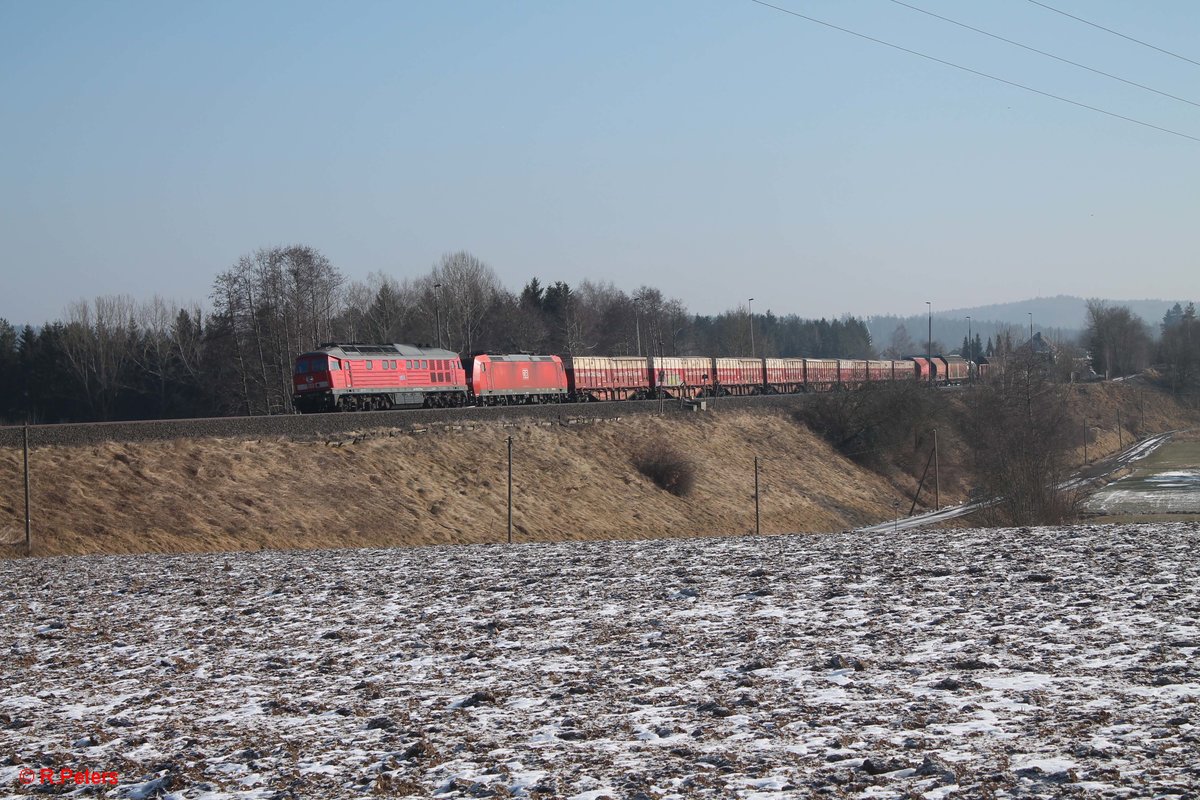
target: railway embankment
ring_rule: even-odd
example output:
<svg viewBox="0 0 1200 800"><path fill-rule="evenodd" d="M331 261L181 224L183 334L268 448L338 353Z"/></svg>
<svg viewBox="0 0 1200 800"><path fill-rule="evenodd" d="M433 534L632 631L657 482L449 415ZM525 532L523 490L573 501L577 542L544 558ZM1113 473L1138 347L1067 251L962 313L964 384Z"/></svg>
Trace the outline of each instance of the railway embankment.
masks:
<svg viewBox="0 0 1200 800"><path fill-rule="evenodd" d="M506 542L508 537L508 439L512 438L513 542L809 532L844 531L907 513L925 455L921 440L885 464L866 468L800 423L805 397L718 399L701 412L658 402L198 420L30 427L30 485L33 554L43 556L99 553L182 552ZM1116 406L1146 430L1179 427L1180 410L1161 395L1132 392L1128 387L1080 386L1079 403L1092 415L1087 421L1088 459L1116 451L1132 432L1115 428ZM13 557L24 553L24 474L20 427L0 430L0 553ZM639 453L666 447L684 456L695 476L691 492L680 497L663 490L634 466ZM950 433L942 437L940 499L943 504L964 499L973 484L960 445ZM916 507L927 508L934 500L927 490ZM755 504L755 458L758 462L758 509Z"/></svg>
<svg viewBox="0 0 1200 800"><path fill-rule="evenodd" d="M702 412L622 408L618 414L595 405L560 416L551 412L391 416L386 414L319 419L319 427L292 434L217 435L37 444L30 449L33 555L422 545L506 542L508 535L508 438L512 438L513 538L515 542L737 534L755 531L754 459L759 458L759 529L765 533L846 529L888 514L903 494L883 476L858 468L801 425L787 409L768 405L750 409L722 402ZM0 450L0 527L4 541L24 541L22 451L9 445ZM635 456L652 448L669 448L685 457L696 477L691 492L682 498L663 490L634 466Z"/></svg>

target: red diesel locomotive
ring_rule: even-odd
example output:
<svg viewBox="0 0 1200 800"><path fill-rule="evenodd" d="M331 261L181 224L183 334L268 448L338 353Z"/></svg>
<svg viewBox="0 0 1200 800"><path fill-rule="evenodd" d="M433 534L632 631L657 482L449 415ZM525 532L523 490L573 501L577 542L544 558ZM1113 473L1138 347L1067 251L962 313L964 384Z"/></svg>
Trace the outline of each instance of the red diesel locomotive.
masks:
<svg viewBox="0 0 1200 800"><path fill-rule="evenodd" d="M380 410L402 407L444 407L464 405L469 397L466 373L456 353L444 349L416 347L409 345L328 344L315 351L302 354L296 359L293 377L293 403L300 412Z"/></svg>

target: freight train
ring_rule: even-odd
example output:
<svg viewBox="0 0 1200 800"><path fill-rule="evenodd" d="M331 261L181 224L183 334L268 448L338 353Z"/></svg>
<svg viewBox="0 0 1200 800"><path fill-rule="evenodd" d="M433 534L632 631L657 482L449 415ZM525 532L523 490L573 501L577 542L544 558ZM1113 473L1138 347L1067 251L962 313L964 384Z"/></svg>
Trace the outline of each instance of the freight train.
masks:
<svg viewBox="0 0 1200 800"><path fill-rule="evenodd" d="M330 344L296 357L293 379L293 404L300 412L385 410L393 408L479 406L671 398L675 399L830 391L883 382L920 381L943 385L965 383L974 373L975 365L957 356L909 357L898 360L679 356L570 356L519 354L481 354L465 360L449 350L400 344Z"/></svg>

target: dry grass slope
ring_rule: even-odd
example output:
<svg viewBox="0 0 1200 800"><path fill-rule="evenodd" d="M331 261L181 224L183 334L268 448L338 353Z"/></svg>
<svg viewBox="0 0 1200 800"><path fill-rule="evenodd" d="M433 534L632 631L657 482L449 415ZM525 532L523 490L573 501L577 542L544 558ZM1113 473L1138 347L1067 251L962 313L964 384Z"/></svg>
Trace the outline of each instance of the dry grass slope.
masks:
<svg viewBox="0 0 1200 800"><path fill-rule="evenodd" d="M417 436L380 429L349 442L214 439L36 448L32 454L35 555L209 551L498 542L506 538L506 436L514 437L514 540L523 541L648 538L749 533L754 529L753 458L761 457L763 533L835 531L889 519L897 503L906 512L916 480L898 469L891 481L852 463L782 411L755 410L630 419L571 426L536 424L517 428L482 424L458 431ZM1140 425L1144 408L1146 431L1183 427L1190 422L1169 397L1131 386L1080 386L1075 400L1093 427L1087 452L1091 460L1117 449L1116 408L1127 425ZM655 443L665 443L695 465L695 485L686 497L671 495L637 470L633 459ZM21 452L0 449L0 543L23 539ZM958 501L969 486L950 437L944 439L942 502ZM918 447L905 470L919 474L927 448ZM20 549L0 545L0 554L17 555Z"/></svg>
<svg viewBox="0 0 1200 800"><path fill-rule="evenodd" d="M33 450L34 555L153 552L191 552L277 548L448 544L503 541L506 533L505 437L514 436L514 537L516 541L637 538L745 533L753 529L753 457L763 460L763 532L834 531L888 517L898 493L883 479L853 465L783 413L733 412L561 426L508 427L480 425L471 430L415 436L380 430L350 443L206 439ZM632 459L654 442L667 442L695 464L695 485L688 497L674 497L636 470ZM13 538L22 528L20 452L0 452L0 526Z"/></svg>

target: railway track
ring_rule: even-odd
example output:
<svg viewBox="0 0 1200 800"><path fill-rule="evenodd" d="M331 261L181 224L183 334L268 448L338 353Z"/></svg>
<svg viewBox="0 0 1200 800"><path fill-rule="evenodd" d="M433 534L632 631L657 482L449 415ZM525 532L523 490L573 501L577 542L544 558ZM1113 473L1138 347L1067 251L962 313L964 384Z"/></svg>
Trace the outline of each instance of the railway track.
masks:
<svg viewBox="0 0 1200 800"><path fill-rule="evenodd" d="M1125 449L1078 472L1059 484L1057 488L1061 490L1081 490L1098 479L1104 478L1149 455L1172 438L1179 430L1152 435L1134 443ZM881 533L889 531L908 530L934 525L964 516L997 504L1001 498L994 498L985 500L944 507L940 509L903 518L899 518L856 529L857 533Z"/></svg>
<svg viewBox="0 0 1200 800"><path fill-rule="evenodd" d="M574 404L426 409L324 414L224 417L84 423L41 424L29 426L30 446L79 446L113 442L157 441L184 438L212 438L251 439L269 437L312 439L381 428L408 428L465 423L543 421L568 423L589 419L610 419L630 416L691 413L691 409L676 400L647 400ZM796 408L813 394L709 398L706 404L710 411L773 407ZM22 447L23 426L0 426L0 447Z"/></svg>

